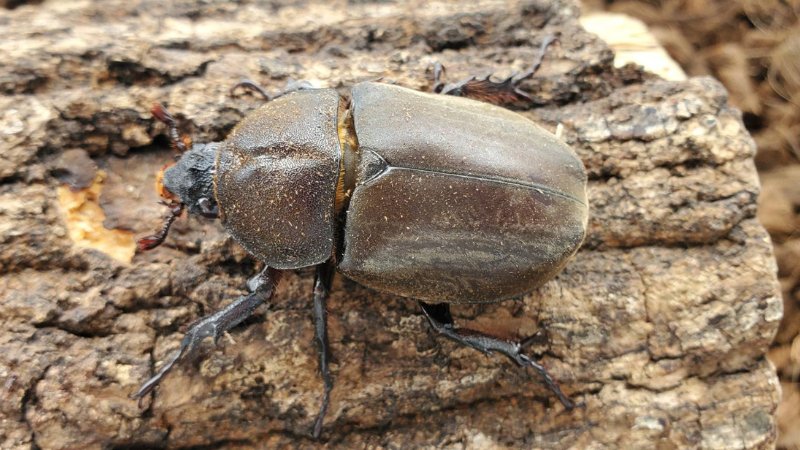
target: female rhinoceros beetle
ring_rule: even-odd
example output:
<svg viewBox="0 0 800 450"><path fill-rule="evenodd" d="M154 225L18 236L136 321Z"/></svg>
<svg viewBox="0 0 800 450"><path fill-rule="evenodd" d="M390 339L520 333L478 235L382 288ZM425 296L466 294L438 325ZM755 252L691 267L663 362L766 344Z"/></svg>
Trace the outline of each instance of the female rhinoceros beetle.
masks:
<svg viewBox="0 0 800 450"><path fill-rule="evenodd" d="M164 241L170 224L187 207L190 213L220 218L227 232L267 268L248 282L249 293L217 312L195 322L186 333L176 354L134 396L140 398L149 393L182 356L193 351L207 336L215 339L250 315L256 307L270 299L279 271L315 266L314 313L324 391L313 435L319 436L333 383L330 372L325 303L335 269L366 287L417 300L433 329L451 339L485 353L500 352L521 366L534 368L567 409L575 407L542 366L521 352L521 344L453 325L449 304L494 302L528 293L556 275L581 244L587 227L586 171L570 147L524 117L497 106L460 96L471 96L498 101L526 97L517 84L534 73L542 57L527 73L500 82L471 78L449 86L440 82L441 68L436 66L434 94L369 81L353 85L346 97L332 89L303 89L272 99L241 121L223 142L193 145L190 150L180 138L174 119L160 105L154 108L154 116L168 125L173 145L183 152L179 162L164 171L161 193L170 203L171 213L159 233L139 240L140 249L150 249Z"/></svg>

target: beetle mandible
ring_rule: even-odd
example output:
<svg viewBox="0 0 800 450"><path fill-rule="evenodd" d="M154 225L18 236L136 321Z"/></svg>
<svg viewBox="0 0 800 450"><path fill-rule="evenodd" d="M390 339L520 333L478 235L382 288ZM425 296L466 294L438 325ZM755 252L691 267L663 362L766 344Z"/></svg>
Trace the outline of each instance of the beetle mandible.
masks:
<svg viewBox="0 0 800 450"><path fill-rule="evenodd" d="M183 154L178 162L161 173L160 194L169 201L170 214L159 232L138 241L142 251L162 244L173 221L186 209L191 213L219 219L233 238L266 267L247 284L250 293L192 324L174 356L133 395L140 399L154 388L179 359L196 349L207 336L215 341L271 298L279 271L316 266L313 305L324 392L312 435L319 437L333 384L330 368L325 305L335 270L370 288L417 300L432 327L447 338L485 353L500 352L522 367L533 367L567 410L575 407L544 367L522 352L522 344L454 325L449 304L495 302L528 293L559 273L584 240L588 217L585 168L574 152L553 135L514 112L466 96L497 102L528 97L517 85L535 72L551 39L546 39L531 70L499 82L471 77L453 85L441 83L442 67L434 67L434 93L424 93L388 84L365 82L354 85L346 96L332 89L300 89L273 99L250 81L239 84L260 91L269 101L242 120L224 141L188 147L180 138L174 118L161 106L154 107L154 116L168 125L171 142Z"/></svg>

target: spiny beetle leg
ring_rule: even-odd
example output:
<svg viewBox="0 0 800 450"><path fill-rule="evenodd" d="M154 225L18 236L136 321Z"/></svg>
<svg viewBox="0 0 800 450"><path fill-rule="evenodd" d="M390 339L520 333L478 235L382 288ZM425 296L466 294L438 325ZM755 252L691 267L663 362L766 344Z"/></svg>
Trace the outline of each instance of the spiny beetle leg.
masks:
<svg viewBox="0 0 800 450"><path fill-rule="evenodd" d="M235 91L240 88L249 91L255 92L262 96L265 101L269 101L274 98L260 85L252 80L248 79L242 79L239 83L235 84L229 91L229 95L234 98L235 94Z"/></svg>
<svg viewBox="0 0 800 450"><path fill-rule="evenodd" d="M329 369L330 357L330 351L327 330L327 315L326 304L329 294L332 280L335 269L331 261L316 266L316 275L314 291L314 301L313 308L316 340L319 347L319 366L324 385L324 390L318 415L313 430L313 436L316 440L321 434L323 423L330 401L330 393L333 387L333 379Z"/></svg>
<svg viewBox="0 0 800 450"><path fill-rule="evenodd" d="M287 83L283 90L274 95L270 95L264 88L254 81L247 79L242 79L239 83L235 84L228 92L231 97L235 96L235 91L240 88L249 91L255 92L262 96L265 101L270 101L292 92L314 88L309 82L301 80L299 81L290 79Z"/></svg>
<svg viewBox="0 0 800 450"><path fill-rule="evenodd" d="M533 76L539 68L548 47L558 39L555 35L546 35L540 47L539 51L531 67L524 72L514 75L499 81L490 80L491 75L481 78L472 76L455 83L445 83L442 79L446 69L437 61L433 69L434 80L432 91L441 94L467 97L496 104L511 104L522 101L532 102L533 100L529 94L519 88L521 82Z"/></svg>
<svg viewBox="0 0 800 450"><path fill-rule="evenodd" d="M449 304L430 304L418 302L434 330L448 338L461 344L470 347L487 354L494 352L502 353L520 366L533 368L543 379L546 385L557 397L567 410L575 409L576 404L562 392L558 384L547 371L546 368L521 352L521 343L512 342L469 329L456 327L450 312Z"/></svg>
<svg viewBox="0 0 800 450"><path fill-rule="evenodd" d="M248 286L251 290L250 294L238 298L219 311L202 318L190 326L181 342L179 350L161 367L158 373L144 383L132 397L140 400L155 388L178 361L185 356L193 354L199 347L202 341L209 337L213 337L215 345L224 333L234 327L252 314L257 307L271 298L274 290L276 274L272 269L265 268L261 273L248 282Z"/></svg>

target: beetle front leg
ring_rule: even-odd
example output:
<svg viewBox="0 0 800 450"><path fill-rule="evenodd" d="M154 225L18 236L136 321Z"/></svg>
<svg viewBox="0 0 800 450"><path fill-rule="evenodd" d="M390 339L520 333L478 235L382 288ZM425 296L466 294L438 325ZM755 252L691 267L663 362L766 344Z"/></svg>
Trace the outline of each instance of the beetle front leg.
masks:
<svg viewBox="0 0 800 450"><path fill-rule="evenodd" d="M504 354L521 367L530 367L537 371L544 381L546 386L554 393L567 410L572 410L576 405L562 391L557 383L543 366L521 352L522 343L508 341L503 339L470 329L456 327L450 312L449 304L430 304L419 301L419 303L431 326L439 333L452 340L487 354L498 352Z"/></svg>
<svg viewBox="0 0 800 450"><path fill-rule="evenodd" d="M266 268L248 282L248 287L252 292L248 295L240 297L219 311L202 318L191 325L181 342L179 350L161 367L158 373L144 383L132 397L140 400L155 388L180 359L195 352L206 338L213 337L215 345L224 333L237 325L252 314L257 307L271 298L274 290L276 274L272 269Z"/></svg>
<svg viewBox="0 0 800 450"><path fill-rule="evenodd" d="M314 293L314 301L313 308L315 328L315 335L319 349L319 366L324 385L324 389L319 412L313 430L313 438L318 438L321 434L323 423L330 401L330 393L333 387L333 379L329 369L330 357L330 351L327 330L327 316L326 303L328 298L332 280L335 270L331 261L317 266Z"/></svg>
<svg viewBox="0 0 800 450"><path fill-rule="evenodd" d="M270 101L292 92L302 90L313 89L313 86L309 82L302 80L299 81L290 79L287 83L284 89L273 95L269 94L263 87L254 81L249 79L242 79L239 83L235 84L228 92L231 97L235 96L235 91L241 88L241 89L258 93L266 102Z"/></svg>
<svg viewBox="0 0 800 450"><path fill-rule="evenodd" d="M496 104L511 104L521 101L534 101L529 94L519 88L521 82L533 76L540 66L547 49L558 38L554 35L546 35L540 47L539 51L531 67L526 71L499 81L490 80L491 75L481 78L474 76L469 77L454 83L445 83L442 79L446 69L439 63L435 62L433 70L434 81L431 92L447 95L461 96Z"/></svg>

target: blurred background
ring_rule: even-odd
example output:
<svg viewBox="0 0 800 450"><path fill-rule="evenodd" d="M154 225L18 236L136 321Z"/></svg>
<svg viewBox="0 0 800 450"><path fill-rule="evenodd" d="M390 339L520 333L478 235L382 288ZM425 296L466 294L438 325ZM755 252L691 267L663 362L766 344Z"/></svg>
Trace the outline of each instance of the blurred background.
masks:
<svg viewBox="0 0 800 450"><path fill-rule="evenodd" d="M783 398L778 410L779 430L778 448L800 449L800 262L800 0L627 0L619 1L583 0L586 6L585 15L601 12L621 13L641 20L688 76L711 75L722 81L730 93L730 102L742 111L744 122L758 146L756 161L762 185L758 216L771 235L775 248L784 303L784 317L769 356L778 371L782 386ZM631 43L627 49L624 44L611 45L617 50L637 52L637 44Z"/></svg>

